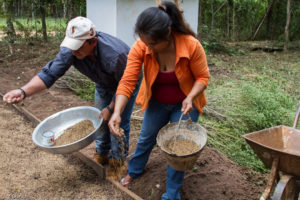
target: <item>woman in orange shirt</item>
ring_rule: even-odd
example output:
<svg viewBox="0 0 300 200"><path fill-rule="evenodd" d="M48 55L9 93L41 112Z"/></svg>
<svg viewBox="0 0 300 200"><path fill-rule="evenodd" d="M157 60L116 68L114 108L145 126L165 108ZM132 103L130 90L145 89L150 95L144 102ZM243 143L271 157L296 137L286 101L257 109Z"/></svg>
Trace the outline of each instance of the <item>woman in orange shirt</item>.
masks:
<svg viewBox="0 0 300 200"><path fill-rule="evenodd" d="M129 54L126 68L117 90L114 112L109 122L109 126L113 134L118 135L119 126L121 121L121 114L129 100L144 64L144 78L137 99L137 103L141 105L142 110L145 110L143 123L135 152L129 163L128 174L120 181L124 186L130 183L132 179L140 176L143 172L151 152L156 142L156 137L160 129L168 123L178 121L183 112L183 121L188 118L188 113L193 122L197 122L199 116L206 102L204 91L207 86L209 78L209 72L204 50L200 43L196 38L196 35L185 22L183 16L174 3L170 2L164 2L158 7L152 7L145 10L138 17L135 27L135 33L140 36L132 47ZM181 188L184 176L184 171L176 171L168 165L167 174L166 193L162 194L162 199L180 199L179 189Z"/></svg>

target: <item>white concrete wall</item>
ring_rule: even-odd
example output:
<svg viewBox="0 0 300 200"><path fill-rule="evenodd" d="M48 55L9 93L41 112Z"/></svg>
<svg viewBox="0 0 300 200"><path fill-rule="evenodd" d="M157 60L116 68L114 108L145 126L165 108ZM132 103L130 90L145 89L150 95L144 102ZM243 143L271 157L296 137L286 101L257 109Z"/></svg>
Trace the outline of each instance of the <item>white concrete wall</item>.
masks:
<svg viewBox="0 0 300 200"><path fill-rule="evenodd" d="M87 6L86 4L87 12L87 18L89 18L96 26L96 30L100 30L107 33L112 35L117 36L117 28L116 24L117 16L117 9L116 11L117 0L87 0Z"/></svg>
<svg viewBox="0 0 300 200"><path fill-rule="evenodd" d="M119 38L123 41L130 46L135 42L136 36L134 36L134 26L138 16L141 12L147 8L152 6L156 6L156 0L87 0L87 17L93 21L96 26L96 29L110 34L115 36ZM186 20L194 31L197 32L198 22L198 0L181 0L181 5L184 10L184 15Z"/></svg>

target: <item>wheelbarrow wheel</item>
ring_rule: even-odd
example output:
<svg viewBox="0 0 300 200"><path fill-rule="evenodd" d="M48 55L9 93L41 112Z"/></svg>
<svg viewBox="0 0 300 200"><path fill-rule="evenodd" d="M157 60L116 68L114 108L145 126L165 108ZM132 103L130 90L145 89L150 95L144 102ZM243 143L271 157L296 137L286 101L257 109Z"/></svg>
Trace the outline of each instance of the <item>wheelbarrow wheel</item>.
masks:
<svg viewBox="0 0 300 200"><path fill-rule="evenodd" d="M281 175L280 180L277 185L275 189L274 194L272 200L293 200L295 199L296 187L296 181L295 177L288 175Z"/></svg>

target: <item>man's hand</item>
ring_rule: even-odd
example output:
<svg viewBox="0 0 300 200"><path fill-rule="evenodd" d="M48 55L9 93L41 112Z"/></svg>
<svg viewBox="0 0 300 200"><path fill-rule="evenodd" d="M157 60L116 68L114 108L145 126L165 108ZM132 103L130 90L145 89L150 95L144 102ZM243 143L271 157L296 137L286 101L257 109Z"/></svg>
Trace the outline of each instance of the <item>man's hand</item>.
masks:
<svg viewBox="0 0 300 200"><path fill-rule="evenodd" d="M12 104L18 103L22 101L24 97L22 91L20 89L17 89L10 91L6 93L3 97L3 100L5 103Z"/></svg>
<svg viewBox="0 0 300 200"><path fill-rule="evenodd" d="M103 123L108 123L109 119L110 121L111 115L111 111L108 110L108 108L104 108L104 110L103 108L100 114L99 113L99 118L102 118L103 116Z"/></svg>
<svg viewBox="0 0 300 200"><path fill-rule="evenodd" d="M121 132L120 129L121 118L119 114L115 113L114 112L108 124L108 125L112 134L114 134L116 136L122 136L124 133Z"/></svg>

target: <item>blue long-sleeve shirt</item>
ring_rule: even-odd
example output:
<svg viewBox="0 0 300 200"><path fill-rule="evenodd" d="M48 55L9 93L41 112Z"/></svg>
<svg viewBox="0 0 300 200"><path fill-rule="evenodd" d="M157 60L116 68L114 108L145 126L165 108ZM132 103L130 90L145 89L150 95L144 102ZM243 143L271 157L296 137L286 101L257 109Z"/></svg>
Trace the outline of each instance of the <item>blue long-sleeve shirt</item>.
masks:
<svg viewBox="0 0 300 200"><path fill-rule="evenodd" d="M56 56L56 58L47 63L37 75L40 77L48 88L52 86L56 80L65 74L65 73L70 67L72 65L82 73L88 77L96 83L96 87L101 96L108 94L114 94L125 69L127 60L127 56L129 51L129 47L123 42L117 38L105 33L101 32L97 32L96 35L98 38L98 42L95 48L94 53L95 59L92 61L87 58L80 60L73 55L71 50L67 48L61 47L59 52Z"/></svg>

